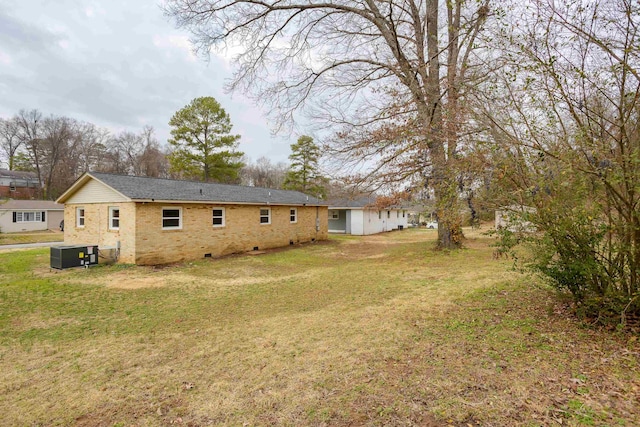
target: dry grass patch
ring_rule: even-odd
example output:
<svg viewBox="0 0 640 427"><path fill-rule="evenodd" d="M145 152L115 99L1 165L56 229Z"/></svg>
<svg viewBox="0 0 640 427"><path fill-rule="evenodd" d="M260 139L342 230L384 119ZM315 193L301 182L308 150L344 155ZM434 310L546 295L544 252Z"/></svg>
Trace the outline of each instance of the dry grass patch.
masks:
<svg viewBox="0 0 640 427"><path fill-rule="evenodd" d="M0 245L26 244L27 243L54 242L60 242L64 240L63 232L48 230L44 230L42 231L36 231L20 233L0 233Z"/></svg>
<svg viewBox="0 0 640 427"><path fill-rule="evenodd" d="M69 271L43 277L33 272L47 267L45 250L3 255L0 271L0 403L5 425L427 425L638 425L639 345L630 337L580 328L547 289L508 269L509 261L491 259L492 250L482 235L468 231L467 249L447 254L431 251L436 232L409 230L367 237L338 236L326 244L309 245L259 255L207 260L160 269L130 266L110 266Z"/></svg>

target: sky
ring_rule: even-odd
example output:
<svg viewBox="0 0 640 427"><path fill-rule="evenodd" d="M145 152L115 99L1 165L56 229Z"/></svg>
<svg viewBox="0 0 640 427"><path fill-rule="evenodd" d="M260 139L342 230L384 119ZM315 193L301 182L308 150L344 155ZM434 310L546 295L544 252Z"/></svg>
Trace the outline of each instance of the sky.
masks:
<svg viewBox="0 0 640 427"><path fill-rule="evenodd" d="M168 122L173 114L196 97L214 96L230 116L234 133L241 135L239 150L254 160L264 155L274 162L287 161L294 135L271 137L269 124L264 113L240 93L226 94L223 90L224 83L231 75L231 65L228 58L214 54L207 60L193 55L186 31L178 30L162 12L159 0L0 0L0 117L8 118L22 109L36 109L47 115L67 116L118 132L124 130L138 132L146 125L153 126L160 144L166 144L170 129Z"/></svg>

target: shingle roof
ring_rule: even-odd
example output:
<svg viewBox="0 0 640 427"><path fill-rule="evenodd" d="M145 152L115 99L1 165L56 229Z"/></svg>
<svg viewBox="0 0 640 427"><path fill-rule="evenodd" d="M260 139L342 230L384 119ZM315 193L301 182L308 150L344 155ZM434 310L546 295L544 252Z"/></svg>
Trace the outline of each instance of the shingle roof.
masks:
<svg viewBox="0 0 640 427"><path fill-rule="evenodd" d="M0 202L0 210L64 210L64 205L56 203L52 201L32 200L9 200L4 203Z"/></svg>
<svg viewBox="0 0 640 427"><path fill-rule="evenodd" d="M0 169L0 177L18 178L21 179L36 179L37 175L33 172L19 171L15 171L4 169Z"/></svg>
<svg viewBox="0 0 640 427"><path fill-rule="evenodd" d="M361 208L373 206L375 203L376 199L375 195L370 197L363 197L356 199L348 199L350 198L328 200L329 206L337 208Z"/></svg>
<svg viewBox="0 0 640 427"><path fill-rule="evenodd" d="M326 203L314 197L305 195L302 192L254 187L200 182L144 177L117 175L104 173L90 172L89 175L109 186L123 195L133 200L147 200L168 201L201 202L241 203L303 205L326 205Z"/></svg>

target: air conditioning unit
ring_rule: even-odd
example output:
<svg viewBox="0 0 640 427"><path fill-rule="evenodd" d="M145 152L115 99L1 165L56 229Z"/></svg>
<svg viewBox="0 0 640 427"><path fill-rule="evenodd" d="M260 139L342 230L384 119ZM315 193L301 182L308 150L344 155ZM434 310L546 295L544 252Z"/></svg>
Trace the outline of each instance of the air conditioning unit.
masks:
<svg viewBox="0 0 640 427"><path fill-rule="evenodd" d="M98 264L98 245L76 245L72 246L58 246L50 248L50 264L51 268L62 269L76 267L85 267Z"/></svg>

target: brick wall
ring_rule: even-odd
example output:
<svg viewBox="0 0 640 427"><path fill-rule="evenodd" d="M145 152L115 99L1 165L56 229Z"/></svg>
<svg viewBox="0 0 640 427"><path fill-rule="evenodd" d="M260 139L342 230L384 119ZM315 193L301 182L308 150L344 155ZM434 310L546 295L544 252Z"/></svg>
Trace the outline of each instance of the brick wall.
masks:
<svg viewBox="0 0 640 427"><path fill-rule="evenodd" d="M171 206L151 203L138 205L136 215L138 233L136 241L136 263L141 265L166 263L189 260L202 259L207 253L214 257L239 252L249 251L256 247L260 249L288 246L292 240L295 243L308 242L312 240L325 240L327 236L327 207L297 207L298 223L291 223L289 217L290 206L271 206L271 224L260 224L260 209L267 206L235 205L219 205L225 208L225 227L212 227L212 210L215 205L189 204L182 205L182 230L162 230L162 208ZM320 230L316 233L316 210L319 218Z"/></svg>
<svg viewBox="0 0 640 427"><path fill-rule="evenodd" d="M64 232L64 240L66 245L81 244L98 244L100 248L113 247L120 241L121 247L119 257L119 262L126 263L135 263L135 217L136 213L135 204L129 203L66 204L64 216L65 225ZM120 226L118 230L109 230L109 207L118 207L120 211ZM76 210L79 206L85 209L85 222L84 227L77 227Z"/></svg>
<svg viewBox="0 0 640 427"><path fill-rule="evenodd" d="M248 205L215 205L193 204L174 205L155 203L97 203L80 205L71 204L65 205L65 244L97 244L101 246L114 246L119 239L121 246L119 262L149 265L202 259L207 253L214 257L239 252L249 251L256 247L260 249L288 246L290 242L299 243L327 239L327 207L297 207L297 223L291 223L288 206L271 206L271 224L260 224L260 207ZM182 230L162 230L162 207L182 207ZM108 229L109 206L120 207L120 230ZM214 206L225 207L225 227L212 227L212 210ZM85 227L76 227L76 207L85 207ZM316 214L319 218L320 230L316 233Z"/></svg>
<svg viewBox="0 0 640 427"><path fill-rule="evenodd" d="M26 187L18 187L13 191L11 191L9 186L0 186L0 198L25 199L34 199L38 194L38 189L34 188Z"/></svg>

